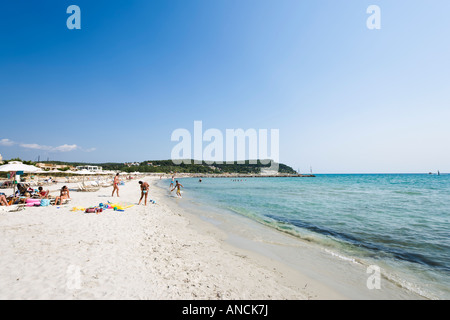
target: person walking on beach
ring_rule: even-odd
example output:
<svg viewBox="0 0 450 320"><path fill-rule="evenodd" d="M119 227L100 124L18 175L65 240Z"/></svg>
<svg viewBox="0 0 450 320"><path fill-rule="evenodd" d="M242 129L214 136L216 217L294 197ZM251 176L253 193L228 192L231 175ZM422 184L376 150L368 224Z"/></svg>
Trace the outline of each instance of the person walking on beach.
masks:
<svg viewBox="0 0 450 320"><path fill-rule="evenodd" d="M177 196L181 198L181 192L180 188L183 187L184 189L184 186L179 183L177 179L175 187L171 190L171 192L177 188L177 193L176 191Z"/></svg>
<svg viewBox="0 0 450 320"><path fill-rule="evenodd" d="M119 174L118 172L114 178L113 185L113 187L112 198L114 195L115 190L117 194L117 197L119 197L119 186L118 188L119 180Z"/></svg>
<svg viewBox="0 0 450 320"><path fill-rule="evenodd" d="M170 187L169 185L169 189L170 188L174 187L174 175L172 175Z"/></svg>
<svg viewBox="0 0 450 320"><path fill-rule="evenodd" d="M141 197L138 204L139 206L141 202L145 195L145 206L147 206L147 201L149 189L149 184L146 182L139 181L139 182L141 189Z"/></svg>

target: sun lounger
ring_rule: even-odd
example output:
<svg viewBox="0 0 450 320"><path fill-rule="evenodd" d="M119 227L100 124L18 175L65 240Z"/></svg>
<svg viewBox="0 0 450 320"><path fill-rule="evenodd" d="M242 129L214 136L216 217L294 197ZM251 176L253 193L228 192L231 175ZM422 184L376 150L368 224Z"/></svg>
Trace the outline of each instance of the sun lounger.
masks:
<svg viewBox="0 0 450 320"><path fill-rule="evenodd" d="M77 185L78 187L77 191L82 192L95 192L99 190L100 190L100 188L99 186L95 186L78 183Z"/></svg>
<svg viewBox="0 0 450 320"><path fill-rule="evenodd" d="M5 182L0 182L0 189L5 189L14 187L13 186L13 185L11 181L3 181Z"/></svg>

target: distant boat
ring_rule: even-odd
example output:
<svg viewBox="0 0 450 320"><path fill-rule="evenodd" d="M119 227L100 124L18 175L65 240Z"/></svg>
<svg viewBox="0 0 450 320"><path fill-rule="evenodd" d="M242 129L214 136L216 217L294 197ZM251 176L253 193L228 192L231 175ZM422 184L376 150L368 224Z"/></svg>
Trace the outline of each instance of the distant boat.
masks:
<svg viewBox="0 0 450 320"><path fill-rule="evenodd" d="M439 177L440 175L440 173L438 169L437 173Z"/></svg>

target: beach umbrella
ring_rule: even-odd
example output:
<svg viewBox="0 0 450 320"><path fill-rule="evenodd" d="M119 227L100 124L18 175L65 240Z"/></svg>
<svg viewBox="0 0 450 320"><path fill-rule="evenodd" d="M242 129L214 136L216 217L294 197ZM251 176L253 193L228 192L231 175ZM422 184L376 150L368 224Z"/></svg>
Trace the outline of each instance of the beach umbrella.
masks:
<svg viewBox="0 0 450 320"><path fill-rule="evenodd" d="M85 180L85 176L90 175L95 175L95 173L87 170L85 169L82 170L74 172L74 174L81 175L83 175L83 183Z"/></svg>
<svg viewBox="0 0 450 320"><path fill-rule="evenodd" d="M17 172L21 171L25 173L33 173L38 172L39 168L34 166L28 165L26 165L21 162L16 161L12 161L7 164L0 166L0 172ZM14 195L15 193L15 182L16 182L14 177Z"/></svg>
<svg viewBox="0 0 450 320"><path fill-rule="evenodd" d="M85 169L82 170L74 172L76 173L74 174L83 175L92 175L96 173L89 171Z"/></svg>
<svg viewBox="0 0 450 320"><path fill-rule="evenodd" d="M26 165L21 162L16 161L12 161L7 164L0 166L0 171L3 172L13 172L22 171L25 173L33 173L39 170L39 168L34 166L28 165Z"/></svg>

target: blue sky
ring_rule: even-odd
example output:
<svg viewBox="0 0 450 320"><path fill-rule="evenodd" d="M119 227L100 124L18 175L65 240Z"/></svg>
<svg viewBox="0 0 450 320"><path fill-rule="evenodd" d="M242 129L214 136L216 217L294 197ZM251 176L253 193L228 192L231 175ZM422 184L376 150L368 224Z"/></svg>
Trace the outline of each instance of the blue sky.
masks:
<svg viewBox="0 0 450 320"><path fill-rule="evenodd" d="M170 138L174 129L185 128L192 131L195 120L202 120L204 129L280 129L280 161L306 173L311 165L316 173L379 172L450 172L450 2L446 0L423 1L337 0L306 1L286 0L82 1L3 1L0 7L0 106L2 113L0 136L0 153L5 158L19 157L30 160L47 159L66 161L102 162L141 161L151 159L169 159L175 143ZM373 3L381 7L381 30L368 30L366 8ZM66 8L73 3L81 8L81 30L68 30Z"/></svg>

